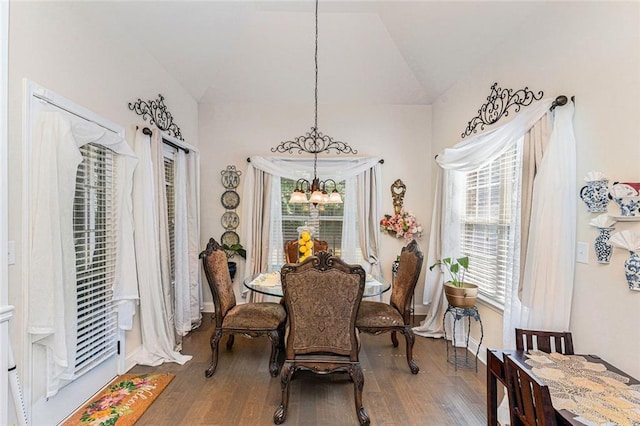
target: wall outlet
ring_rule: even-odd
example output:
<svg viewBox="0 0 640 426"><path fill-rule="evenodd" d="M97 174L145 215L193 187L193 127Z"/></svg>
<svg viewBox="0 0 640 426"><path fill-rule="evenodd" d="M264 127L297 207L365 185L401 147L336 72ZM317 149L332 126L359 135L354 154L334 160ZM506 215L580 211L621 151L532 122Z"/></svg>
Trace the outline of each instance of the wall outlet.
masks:
<svg viewBox="0 0 640 426"><path fill-rule="evenodd" d="M587 264L588 262L589 248L588 243L584 242L577 242L576 261L578 262Z"/></svg>

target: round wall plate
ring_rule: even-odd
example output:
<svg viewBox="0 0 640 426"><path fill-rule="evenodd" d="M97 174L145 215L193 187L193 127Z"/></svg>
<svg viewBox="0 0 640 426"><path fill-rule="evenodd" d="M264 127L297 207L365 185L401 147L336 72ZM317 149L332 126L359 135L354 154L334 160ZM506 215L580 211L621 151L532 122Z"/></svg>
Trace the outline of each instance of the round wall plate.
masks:
<svg viewBox="0 0 640 426"><path fill-rule="evenodd" d="M221 178L223 186L226 188L237 188L239 184L241 172L236 170L234 166L228 166L227 169L221 172L222 176Z"/></svg>
<svg viewBox="0 0 640 426"><path fill-rule="evenodd" d="M238 234L234 231L227 231L223 233L221 237L221 241L223 245L231 246L240 242Z"/></svg>
<svg viewBox="0 0 640 426"><path fill-rule="evenodd" d="M223 214L221 218L221 223L224 228L228 230L236 229L239 225L239 217L236 213L232 211L228 211Z"/></svg>
<svg viewBox="0 0 640 426"><path fill-rule="evenodd" d="M227 209L234 209L238 207L240 201L240 197L235 191L231 190L227 190L222 194L221 198L221 202L223 206Z"/></svg>

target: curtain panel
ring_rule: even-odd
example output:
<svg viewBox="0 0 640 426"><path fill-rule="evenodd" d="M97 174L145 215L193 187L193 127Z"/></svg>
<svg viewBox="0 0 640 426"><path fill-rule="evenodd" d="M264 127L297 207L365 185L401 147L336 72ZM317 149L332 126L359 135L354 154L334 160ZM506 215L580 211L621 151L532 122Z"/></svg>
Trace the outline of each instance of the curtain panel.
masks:
<svg viewBox="0 0 640 426"><path fill-rule="evenodd" d="M28 225L30 229L29 254L30 269L28 286L29 302L27 309L27 329L35 342L45 347L47 360L46 397L54 396L58 391L62 380L72 379L74 374L77 327L76 311L76 274L73 232L73 204L77 168L83 158L78 148L90 142L110 148L117 154L116 214L120 222L113 289L113 298L117 302L119 328L131 329L135 301L138 297L133 240L133 227L131 194L132 176L137 163L136 155L120 136L86 120L69 118L59 112L45 111L39 115L34 133L30 162L32 173L29 190L32 202Z"/></svg>
<svg viewBox="0 0 640 426"><path fill-rule="evenodd" d="M160 175L154 172L153 159L159 157L153 155L152 145L161 145L161 136L158 131L154 130L151 137L143 133L141 129L135 128L133 145L140 162L134 176L133 188L135 231L135 245L138 273L138 284L140 295L140 304L142 347L136 357L136 362L145 365L158 365L164 362L174 362L183 364L192 358L176 352L176 343L173 324L170 320L171 310L171 296L167 301L167 289L170 285L166 281L169 277L167 259L162 257L162 251L164 227L159 223L161 217L160 206L155 195L164 193L164 176L162 176L163 191L159 190L156 182ZM166 203L164 209L166 220Z"/></svg>

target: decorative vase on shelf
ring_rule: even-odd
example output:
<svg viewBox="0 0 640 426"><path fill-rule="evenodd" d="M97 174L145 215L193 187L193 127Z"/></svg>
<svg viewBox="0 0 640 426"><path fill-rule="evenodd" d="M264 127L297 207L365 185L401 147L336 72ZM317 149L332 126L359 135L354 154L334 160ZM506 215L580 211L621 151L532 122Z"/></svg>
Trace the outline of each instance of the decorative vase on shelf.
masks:
<svg viewBox="0 0 640 426"><path fill-rule="evenodd" d="M640 291L640 255L634 251L630 251L630 257L625 261L624 266L625 274L630 290Z"/></svg>
<svg viewBox="0 0 640 426"><path fill-rule="evenodd" d="M587 205L588 212L606 212L608 204L610 200L609 198L608 179L599 179L595 180L587 181L585 186L582 187L580 191L580 197Z"/></svg>
<svg viewBox="0 0 640 426"><path fill-rule="evenodd" d="M594 247L598 263L608 264L610 261L613 249L612 245L608 243L611 235L611 231L615 229L614 227L598 227L599 235L595 238Z"/></svg>

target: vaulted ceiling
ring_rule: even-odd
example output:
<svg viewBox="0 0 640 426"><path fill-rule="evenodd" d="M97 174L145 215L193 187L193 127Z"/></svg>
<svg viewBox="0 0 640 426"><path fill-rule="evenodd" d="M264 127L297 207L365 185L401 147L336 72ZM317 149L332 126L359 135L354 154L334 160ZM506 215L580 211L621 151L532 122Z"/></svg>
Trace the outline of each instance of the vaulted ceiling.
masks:
<svg viewBox="0 0 640 426"><path fill-rule="evenodd" d="M519 37L535 31L528 19L547 12L551 5L547 2L423 1L341 1L319 0L319 103L430 104L456 81L498 49L501 43L516 33ZM314 61L315 5L312 0L293 1L201 1L109 2L105 7L132 37L146 49L200 103L218 103L308 104L314 97Z"/></svg>

